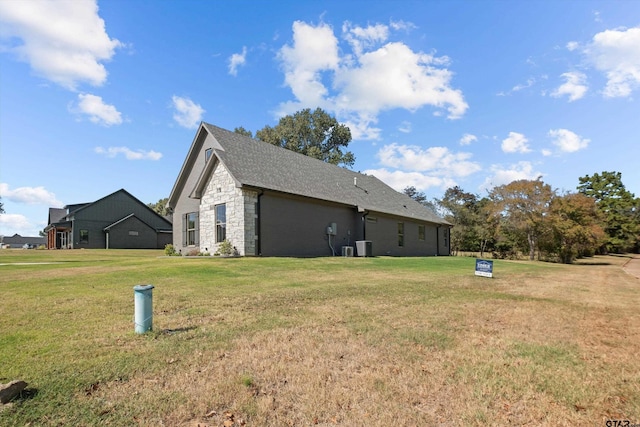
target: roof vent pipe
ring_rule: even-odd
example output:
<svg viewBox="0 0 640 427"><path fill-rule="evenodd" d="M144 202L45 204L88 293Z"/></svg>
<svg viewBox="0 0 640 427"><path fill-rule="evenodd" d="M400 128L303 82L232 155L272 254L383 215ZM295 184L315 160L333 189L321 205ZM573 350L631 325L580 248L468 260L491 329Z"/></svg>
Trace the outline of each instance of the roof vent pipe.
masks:
<svg viewBox="0 0 640 427"><path fill-rule="evenodd" d="M358 187L357 186L357 177L354 177L354 186Z"/></svg>

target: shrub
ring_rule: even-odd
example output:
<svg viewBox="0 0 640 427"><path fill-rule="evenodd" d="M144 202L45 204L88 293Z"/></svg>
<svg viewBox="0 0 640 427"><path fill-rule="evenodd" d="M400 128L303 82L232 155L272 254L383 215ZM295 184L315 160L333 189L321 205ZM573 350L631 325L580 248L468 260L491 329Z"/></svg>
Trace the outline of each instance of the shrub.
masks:
<svg viewBox="0 0 640 427"><path fill-rule="evenodd" d="M176 251L174 246L171 244L166 244L164 250L165 255L170 256L178 256L181 254Z"/></svg>
<svg viewBox="0 0 640 427"><path fill-rule="evenodd" d="M224 241L219 244L216 252L215 255L228 256L233 256L238 255L238 251L237 250L232 244L230 241L225 239Z"/></svg>

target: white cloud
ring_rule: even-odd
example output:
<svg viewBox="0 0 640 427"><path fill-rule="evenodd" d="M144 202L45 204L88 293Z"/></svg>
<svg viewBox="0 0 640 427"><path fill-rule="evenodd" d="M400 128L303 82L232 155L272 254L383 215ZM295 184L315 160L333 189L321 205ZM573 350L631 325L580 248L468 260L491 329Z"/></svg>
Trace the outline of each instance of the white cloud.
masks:
<svg viewBox="0 0 640 427"><path fill-rule="evenodd" d="M640 86L640 26L624 30L607 30L599 33L594 36L591 43L584 49L584 53L597 70L604 72L608 80L603 92L604 97L625 97L630 96L631 92Z"/></svg>
<svg viewBox="0 0 640 427"><path fill-rule="evenodd" d="M205 111L199 104L195 104L191 99L177 96L172 96L173 108L176 110L173 115L173 118L179 125L190 129L197 128L202 119L202 117Z"/></svg>
<svg viewBox="0 0 640 427"><path fill-rule="evenodd" d="M11 236L16 233L22 236L37 236L37 233L34 233L35 226L30 222L28 218L20 214L16 214L6 213L1 215L0 216L0 229L5 230L12 230L8 233L0 232L0 234L4 234L6 236Z"/></svg>
<svg viewBox="0 0 640 427"><path fill-rule="evenodd" d="M547 157L552 155L554 153L551 150L547 149L542 149L541 152L543 156Z"/></svg>
<svg viewBox="0 0 640 427"><path fill-rule="evenodd" d="M579 43L574 41L572 41L567 43L566 47L569 51L573 51L579 48Z"/></svg>
<svg viewBox="0 0 640 427"><path fill-rule="evenodd" d="M597 11L597 10L593 12L594 17L594 21L600 23L598 22L602 22L601 15L600 11Z"/></svg>
<svg viewBox="0 0 640 427"><path fill-rule="evenodd" d="M341 121L350 129L353 140L379 140L381 135L382 129L374 126L377 122L377 116L370 114L345 114L343 113Z"/></svg>
<svg viewBox="0 0 640 427"><path fill-rule="evenodd" d="M279 115L290 114L302 108L312 108L319 107L334 112L339 120L349 123L354 139L379 139L379 129L373 128L380 112L399 108L414 111L424 106L431 106L447 112L450 119L460 118L468 108L461 91L450 87L453 73L445 67L450 63L448 58L412 51L407 45L397 42L386 42L390 36L390 28L381 24L358 27L346 21L343 27L343 36L353 53L340 55L342 51L332 28L324 23L314 26L297 20L293 25L293 44L281 47L278 56L285 73L285 84L291 88L295 100L280 105Z"/></svg>
<svg viewBox="0 0 640 427"><path fill-rule="evenodd" d="M242 53L235 53L230 57L229 62L229 74L235 76L237 75L237 70L239 66L243 66L245 64L246 60L247 48L243 46Z"/></svg>
<svg viewBox="0 0 640 427"><path fill-rule="evenodd" d="M390 26L393 30L400 31L400 30L409 31L418 28L415 24L401 20L397 21L390 20Z"/></svg>
<svg viewBox="0 0 640 427"><path fill-rule="evenodd" d="M382 168L365 170L364 173L376 176L396 190L400 191L409 186L413 186L420 190L425 190L432 187L444 189L456 185L456 178L465 177L481 170L480 165L470 160L472 153L451 153L447 147L432 147L424 149L416 146L401 145L394 143L383 147L376 153Z"/></svg>
<svg viewBox="0 0 640 427"><path fill-rule="evenodd" d="M463 136L460 140L460 144L463 145L468 145L478 140L478 139L475 135L466 133Z"/></svg>
<svg viewBox="0 0 640 427"><path fill-rule="evenodd" d="M476 163L469 160L473 154L463 152L453 153L446 147L431 147L424 149L417 146L400 145L395 143L382 147L377 154L381 165L405 170L418 171L431 171L437 173L438 175L462 177L467 176L480 170L480 166Z"/></svg>
<svg viewBox="0 0 640 427"><path fill-rule="evenodd" d="M517 92L527 88L531 87L536 83L536 79L534 78L530 78L523 84L519 84L515 86L510 90L513 92Z"/></svg>
<svg viewBox="0 0 640 427"><path fill-rule="evenodd" d="M354 26L347 20L343 25L342 29L343 33L343 37L351 46L356 56L361 56L363 50L367 48L369 49L382 42L387 41L389 34L389 28L385 25L382 24L370 25L365 28L358 26Z"/></svg>
<svg viewBox="0 0 640 427"><path fill-rule="evenodd" d="M528 145L528 139L522 134L515 132L510 132L508 137L502 141L501 145L503 152L508 153L515 153L517 152L522 153L526 153L531 151Z"/></svg>
<svg viewBox="0 0 640 427"><path fill-rule="evenodd" d="M35 187L21 187L14 189L10 189L9 185L5 183L0 183L0 196L4 199L16 203L32 205L43 205L53 207L61 207L64 205L61 201L57 200L55 194L47 190L43 186Z"/></svg>
<svg viewBox="0 0 640 427"><path fill-rule="evenodd" d="M403 133L410 133L412 130L412 126L411 122L405 121L403 121L398 128L399 131Z"/></svg>
<svg viewBox="0 0 640 427"><path fill-rule="evenodd" d="M323 99L329 92L322 82L321 72L329 70L336 70L340 62L338 52L338 41L329 25L321 24L315 27L296 20L293 24L293 46L286 45L281 48L278 55L284 69L286 85L290 87L297 102L284 104L285 114L298 110L300 106L323 106L328 103Z"/></svg>
<svg viewBox="0 0 640 427"><path fill-rule="evenodd" d="M577 72L568 72L561 75L566 81L564 83L551 93L551 96L558 98L568 94L570 103L583 97L589 88L585 83L586 79L585 73Z"/></svg>
<svg viewBox="0 0 640 427"><path fill-rule="evenodd" d="M445 59L426 54L413 52L410 48L402 43L392 42L374 51L365 53L359 57L357 66L342 68L335 78L334 86L341 91L336 103L339 110L352 110L376 115L382 111L400 108L414 111L424 106L428 105L447 110L451 119L460 118L468 108L461 91L452 89L449 85L453 74L445 68L439 68Z"/></svg>
<svg viewBox="0 0 640 427"><path fill-rule="evenodd" d="M88 115L91 122L105 126L120 125L123 121L121 115L113 105L106 104L100 96L89 94L78 94L78 104L74 109L76 112Z"/></svg>
<svg viewBox="0 0 640 427"><path fill-rule="evenodd" d="M102 147L96 147L94 150L96 153L104 155L109 158L114 158L119 154L123 154L127 160L151 160L155 161L161 159L163 154L152 150L147 151L139 149L137 150L132 150L127 147L110 147L106 149Z"/></svg>
<svg viewBox="0 0 640 427"><path fill-rule="evenodd" d="M590 140L581 137L573 132L566 129L556 129L548 131L548 135L552 140L553 144L557 146L563 152L574 152L585 148L589 145Z"/></svg>
<svg viewBox="0 0 640 427"><path fill-rule="evenodd" d="M0 1L0 37L10 40L11 44L8 49L15 54L19 60L29 63L34 73L73 91L81 81L96 86L102 85L106 81L107 73L103 63L113 57L116 49L123 46L120 41L110 38L105 29L105 24L98 14L98 6L95 0L31 0L27 1Z"/></svg>
<svg viewBox="0 0 640 427"><path fill-rule="evenodd" d="M511 183L511 182L524 179L533 180L543 175L542 172L534 171L533 166L530 162L522 161L516 164L508 166L506 169L500 165L492 165L490 169L491 173L479 187L480 190L489 190L493 187Z"/></svg>
<svg viewBox="0 0 640 427"><path fill-rule="evenodd" d="M401 191L408 186L412 186L421 191L424 191L430 188L437 188L444 189L457 185L452 178L432 176L418 172L390 171L384 168L380 169L375 169L365 170L363 173L374 176L396 190Z"/></svg>

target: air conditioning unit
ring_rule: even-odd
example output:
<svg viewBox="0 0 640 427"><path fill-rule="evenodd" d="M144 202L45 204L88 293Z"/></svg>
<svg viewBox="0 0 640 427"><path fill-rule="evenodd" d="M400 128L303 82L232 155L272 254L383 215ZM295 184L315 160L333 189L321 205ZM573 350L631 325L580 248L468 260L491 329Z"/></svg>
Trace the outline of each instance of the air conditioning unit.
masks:
<svg viewBox="0 0 640 427"><path fill-rule="evenodd" d="M357 255L357 256L362 257L369 257L373 256L372 249L372 241L356 241Z"/></svg>
<svg viewBox="0 0 640 427"><path fill-rule="evenodd" d="M354 255L354 247L350 246L343 246L342 249L342 256L347 257L353 257Z"/></svg>

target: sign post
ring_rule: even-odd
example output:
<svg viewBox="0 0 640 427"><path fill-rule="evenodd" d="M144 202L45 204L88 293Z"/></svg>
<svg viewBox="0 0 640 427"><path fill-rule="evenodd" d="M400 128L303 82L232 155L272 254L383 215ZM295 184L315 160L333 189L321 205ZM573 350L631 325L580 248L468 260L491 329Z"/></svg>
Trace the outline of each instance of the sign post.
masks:
<svg viewBox="0 0 640 427"><path fill-rule="evenodd" d="M475 275L478 276L493 278L493 261L488 260L476 259L475 271Z"/></svg>

